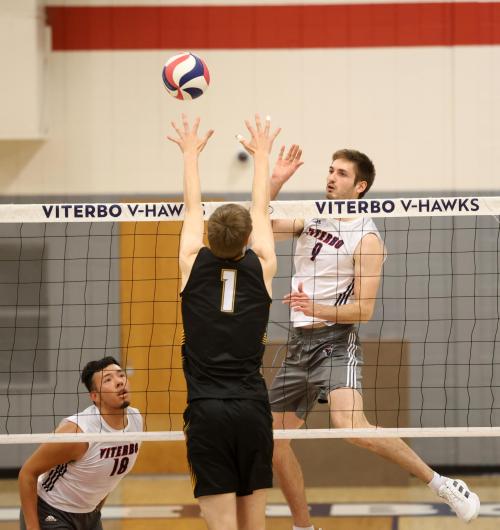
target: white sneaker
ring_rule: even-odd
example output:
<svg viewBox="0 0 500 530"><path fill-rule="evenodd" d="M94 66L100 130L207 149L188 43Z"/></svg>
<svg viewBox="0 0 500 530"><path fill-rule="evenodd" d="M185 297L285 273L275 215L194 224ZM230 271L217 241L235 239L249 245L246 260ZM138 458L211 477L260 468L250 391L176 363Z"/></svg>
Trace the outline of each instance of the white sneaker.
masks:
<svg viewBox="0 0 500 530"><path fill-rule="evenodd" d="M469 522L478 516L480 507L480 501L478 495L470 491L467 485L462 480L447 479L443 485L439 488L438 495L446 501L459 518L465 522Z"/></svg>

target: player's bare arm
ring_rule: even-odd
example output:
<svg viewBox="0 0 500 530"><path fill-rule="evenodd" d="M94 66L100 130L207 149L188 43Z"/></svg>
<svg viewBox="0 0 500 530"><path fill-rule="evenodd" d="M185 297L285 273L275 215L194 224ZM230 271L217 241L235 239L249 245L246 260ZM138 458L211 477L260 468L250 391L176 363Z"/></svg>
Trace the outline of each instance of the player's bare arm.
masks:
<svg viewBox="0 0 500 530"><path fill-rule="evenodd" d="M244 121L251 136L249 143L241 136L237 137L244 148L254 157L254 174L252 190L252 203L250 212L252 219L252 248L262 263L264 278L268 292L271 294L272 279L276 271L277 265L274 244L274 238L269 213L270 190L269 167L269 155L274 141L281 129L277 129L270 134L270 117L266 118L264 126L262 125L260 117L255 115L255 127L248 121Z"/></svg>
<svg viewBox="0 0 500 530"><path fill-rule="evenodd" d="M198 158L214 131L210 129L201 139L198 135L200 119L196 118L191 128L186 116L182 113L182 124L180 128L175 122L171 123L178 137L166 137L171 141L177 144L183 153L184 165L184 221L181 233L179 255L182 283L181 290L183 289L189 277L194 261L199 250L203 245L204 222L198 166Z"/></svg>
<svg viewBox="0 0 500 530"><path fill-rule="evenodd" d="M18 479L18 483L22 509L25 520L27 530L40 530L38 515L37 502L37 481L39 476L58 465L78 460L84 455L88 448L88 443L80 443L50 443L42 444L26 461L21 468ZM64 422L56 429L55 433L73 433L82 432L80 428L75 424L71 422Z"/></svg>
<svg viewBox="0 0 500 530"><path fill-rule="evenodd" d="M332 306L319 303L301 289L303 284L299 284L299 290L292 292L285 296L283 302L290 305L293 311L300 311L309 316L332 322L347 324L348 323L366 322L370 320L373 314L383 264L385 256L385 247L381 240L374 234L369 234L361 239L354 253L354 294L352 303L340 306Z"/></svg>
<svg viewBox="0 0 500 530"><path fill-rule="evenodd" d="M285 145L281 147L278 157L271 176L270 188L271 200L275 200L283 185L288 181L304 162L301 160L302 150L299 145L293 144L289 149L285 157ZM275 240L285 240L301 233L304 226L304 219L288 220L273 220L272 224Z"/></svg>

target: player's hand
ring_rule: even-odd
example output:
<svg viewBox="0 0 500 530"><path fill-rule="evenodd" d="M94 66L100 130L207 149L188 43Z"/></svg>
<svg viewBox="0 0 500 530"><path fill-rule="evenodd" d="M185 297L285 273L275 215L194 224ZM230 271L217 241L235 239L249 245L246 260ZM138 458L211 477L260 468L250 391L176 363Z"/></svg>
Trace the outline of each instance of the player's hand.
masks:
<svg viewBox="0 0 500 530"><path fill-rule="evenodd" d="M302 150L298 144L293 144L289 149L285 157L284 158L285 148L284 144L281 148L275 165L272 174L271 178L277 181L281 185L288 181L298 169L298 168L305 163L301 160Z"/></svg>
<svg viewBox="0 0 500 530"><path fill-rule="evenodd" d="M289 305L293 311L301 311L304 315L314 317L314 302L310 298L303 290L303 284L304 283L300 282L297 291L293 291L285 296L282 303Z"/></svg>
<svg viewBox="0 0 500 530"><path fill-rule="evenodd" d="M190 127L186 114L181 114L182 124L182 130L176 123L172 121L171 124L177 134L177 138L169 136L167 138L178 145L184 154L191 153L199 154L204 148L211 136L212 136L214 132L211 128L202 139L198 135L198 131L200 120L199 116L196 118L192 127Z"/></svg>
<svg viewBox="0 0 500 530"><path fill-rule="evenodd" d="M245 124L251 136L250 141L247 141L243 136L238 134L236 137L238 141L242 144L246 151L252 155L254 155L259 152L267 154L271 151L274 140L277 137L281 130L280 128L276 129L273 133L270 133L270 122L271 120L269 116L266 117L264 126L262 126L260 117L257 113L255 116L255 127L247 120L245 120Z"/></svg>

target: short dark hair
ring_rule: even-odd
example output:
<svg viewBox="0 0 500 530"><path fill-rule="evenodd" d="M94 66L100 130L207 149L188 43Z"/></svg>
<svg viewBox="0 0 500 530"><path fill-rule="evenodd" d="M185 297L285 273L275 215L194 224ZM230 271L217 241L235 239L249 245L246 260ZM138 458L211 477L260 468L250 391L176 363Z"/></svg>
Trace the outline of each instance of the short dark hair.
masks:
<svg viewBox="0 0 500 530"><path fill-rule="evenodd" d="M220 258L224 258L228 259L237 257L242 254L243 249L247 242L252 230L252 221L249 211L240 205L230 203L221 206L215 210L209 219L207 228L209 245L213 254Z"/></svg>
<svg viewBox="0 0 500 530"><path fill-rule="evenodd" d="M367 155L359 151L351 149L342 149L334 152L332 159L333 161L339 159L347 160L354 163L356 169L355 184L364 181L367 183L366 189L358 195L361 199L369 190L374 182L376 171L373 163Z"/></svg>
<svg viewBox="0 0 500 530"><path fill-rule="evenodd" d="M106 356L98 360L91 361L86 364L82 371L81 380L88 390L90 392L94 390L93 383L92 379L94 374L103 370L108 366L114 364L120 366L120 364L115 358L110 356Z"/></svg>

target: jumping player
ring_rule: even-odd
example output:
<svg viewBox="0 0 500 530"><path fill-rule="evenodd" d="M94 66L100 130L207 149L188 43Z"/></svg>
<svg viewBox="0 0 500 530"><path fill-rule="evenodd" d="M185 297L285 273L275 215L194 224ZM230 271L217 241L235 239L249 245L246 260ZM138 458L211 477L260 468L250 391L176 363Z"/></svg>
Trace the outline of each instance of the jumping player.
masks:
<svg viewBox="0 0 500 530"><path fill-rule="evenodd" d="M139 442L74 442L70 443L46 443L41 445L22 466L19 475L19 489L21 501L21 530L46 530L54 528L72 530L101 530L101 508L107 496L133 467L139 448ZM142 431L143 426L142 417L137 409L130 407L130 389L126 374L114 357L105 357L99 360L89 362L82 371L81 377L94 404L81 412L62 420L55 433L109 433Z"/></svg>
<svg viewBox="0 0 500 530"><path fill-rule="evenodd" d="M290 306L293 330L287 355L271 386L270 397L275 429L292 429L301 427L307 414L318 401L329 402L333 427L341 428L373 428L364 415L361 382L362 351L357 332L358 324L372 319L385 253L384 246L374 222L370 218L342 219L279 220L272 223L277 238L298 237L294 259L295 271L292 281L292 290L283 301ZM357 438L348 441L392 461L424 482L450 505L459 518L467 522L477 517L480 504L478 496L470 490L463 481L450 479L436 473L400 438ZM370 159L359 151L344 149L333 154L326 182L326 197L331 200L358 199L367 193L375 179L375 169ZM305 495L302 471L288 440L280 440L275 443L274 470L292 511L295 530L312 529ZM282 149L272 176L271 195L274 199L283 185L302 164L300 148L294 144L284 159Z"/></svg>
<svg viewBox="0 0 500 530"><path fill-rule="evenodd" d="M185 339L182 350L188 393L188 405L184 415L188 457L193 479L194 491L209 530L264 530L266 489L272 487L272 456L273 448L272 421L266 387L260 370L271 301L271 286L276 267L273 234L268 212L270 188L268 155L279 130L270 135L270 120L266 119L264 126L256 115L255 127L245 122L252 138L249 143L239 136L239 140L254 159L254 173L251 210L232 204L221 206L211 216L207 224L209 248L203 244L204 223L197 163L199 154L214 131L210 131L202 138L198 137L199 118L191 128L183 114L181 128L172 124L178 136L168 138L180 146L184 160L184 190L185 214L181 237L179 258L182 280L182 309ZM252 249L245 250L250 238Z"/></svg>

